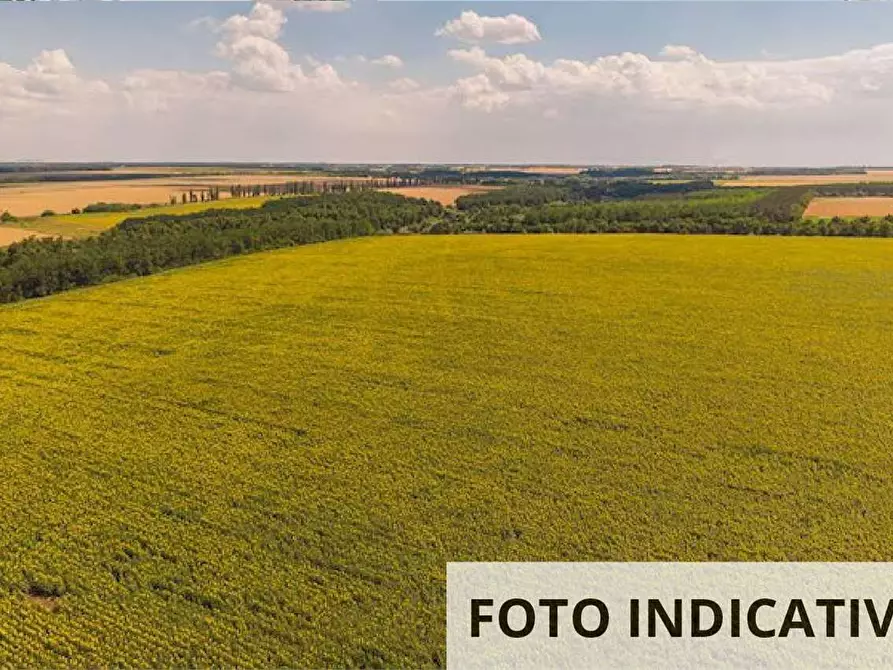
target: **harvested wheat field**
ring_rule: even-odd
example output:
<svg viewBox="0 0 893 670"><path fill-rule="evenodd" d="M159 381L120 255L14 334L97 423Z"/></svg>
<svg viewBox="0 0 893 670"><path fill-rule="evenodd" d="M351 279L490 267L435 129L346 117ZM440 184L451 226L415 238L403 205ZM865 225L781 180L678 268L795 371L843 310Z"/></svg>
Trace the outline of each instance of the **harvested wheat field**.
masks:
<svg viewBox="0 0 893 670"><path fill-rule="evenodd" d="M0 187L0 212L5 210L18 217L38 216L47 209L61 214L97 202L115 202L144 204L167 204L171 196L191 191L198 191L212 187L225 187L236 184L244 185L279 184L297 181L361 181L366 178L343 179L339 177L309 176L277 174L208 175L167 178L108 181L17 184ZM225 198L229 194L222 192L220 197Z"/></svg>
<svg viewBox="0 0 893 670"><path fill-rule="evenodd" d="M464 195L492 190L498 187L480 186L419 186L415 187L411 187L387 189L381 189L385 191L409 197L422 198L433 200L443 205L450 205L454 204L457 198Z"/></svg>
<svg viewBox="0 0 893 670"><path fill-rule="evenodd" d="M36 231L18 228L0 226L0 247L6 246L30 237L45 237L42 233Z"/></svg>
<svg viewBox="0 0 893 670"><path fill-rule="evenodd" d="M813 175L743 175L737 179L731 180L718 180L716 183L722 186L763 187L835 184L893 182L893 170L870 170L862 174L835 174Z"/></svg>
<svg viewBox="0 0 893 670"><path fill-rule="evenodd" d="M578 166L556 165L528 165L524 166L512 165L470 165L463 168L465 172L500 171L509 171L533 174L569 175L578 174L587 168Z"/></svg>
<svg viewBox="0 0 893 670"><path fill-rule="evenodd" d="M893 213L893 197L830 197L826 198L813 198L803 216L810 217L856 217L867 216L882 217Z"/></svg>

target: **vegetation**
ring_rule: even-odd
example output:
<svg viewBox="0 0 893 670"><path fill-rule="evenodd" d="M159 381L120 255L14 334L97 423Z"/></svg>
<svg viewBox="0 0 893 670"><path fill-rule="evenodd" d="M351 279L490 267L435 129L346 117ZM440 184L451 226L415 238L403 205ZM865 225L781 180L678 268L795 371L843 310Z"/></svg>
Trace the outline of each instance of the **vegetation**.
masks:
<svg viewBox="0 0 893 670"><path fill-rule="evenodd" d="M96 203L92 203L82 208L82 213L116 212L127 212L141 209L144 205L137 203L113 203L100 202Z"/></svg>
<svg viewBox="0 0 893 670"><path fill-rule="evenodd" d="M497 190L466 195L457 199L456 207L461 210L470 210L501 205L520 205L524 206L539 205L552 202L572 202L617 200L715 190L711 181L687 181L664 183L649 181L613 180L591 181L571 178L549 184L537 185L533 184L517 185Z"/></svg>
<svg viewBox="0 0 893 670"><path fill-rule="evenodd" d="M873 182L821 185L811 187L816 195L824 197L888 197L893 196L893 183Z"/></svg>
<svg viewBox="0 0 893 670"><path fill-rule="evenodd" d="M240 210L209 210L182 216L161 215L124 221L116 227L95 237L75 240L51 239L28 239L0 250L0 303L42 296L69 289L127 277L148 275L162 270L248 252L370 234L383 229L393 231L417 225L441 212L441 206L431 201L412 199L389 193L364 193L270 201L260 208Z"/></svg>
<svg viewBox="0 0 893 670"><path fill-rule="evenodd" d="M658 183L611 180L595 182L569 180L561 185L526 185L461 197L459 210L445 209L435 202L363 189L268 201L260 208L218 209L208 202L145 210L141 218L124 219L118 207L99 203L102 214L83 214L73 220L104 215L103 225L116 226L91 239L29 239L0 250L0 303L49 295L55 292L259 250L379 233L657 233L893 237L893 215L882 219L863 217L856 220L803 218L803 211L815 191L810 187L719 189L703 182ZM48 232L48 227L27 225L34 232Z"/></svg>
<svg viewBox="0 0 893 670"><path fill-rule="evenodd" d="M144 205L140 210L130 211L93 213L59 214L38 218L18 219L14 222L19 227L45 234L67 238L78 238L96 235L117 225L128 218L143 218L158 215L174 215L191 214L212 209L246 209L257 208L272 197L247 198L228 199L217 202L207 201L203 202L149 207Z"/></svg>
<svg viewBox="0 0 893 670"><path fill-rule="evenodd" d="M893 242L879 240L543 235L367 238L263 253L1 308L0 461L0 665L23 667L432 667L444 665L444 567L447 561L687 560L870 561L893 559L891 418Z"/></svg>

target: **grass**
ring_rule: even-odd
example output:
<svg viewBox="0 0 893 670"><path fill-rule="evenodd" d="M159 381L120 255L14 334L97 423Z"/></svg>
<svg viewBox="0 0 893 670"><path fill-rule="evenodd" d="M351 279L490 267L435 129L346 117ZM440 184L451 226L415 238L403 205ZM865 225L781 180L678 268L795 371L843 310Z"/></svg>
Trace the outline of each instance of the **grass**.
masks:
<svg viewBox="0 0 893 670"><path fill-rule="evenodd" d="M11 225L41 233L66 237L85 237L97 234L112 227L129 218L141 218L161 214L176 215L193 213L215 208L232 209L244 209L258 207L271 198L268 196L259 196L208 202L191 203L144 208L127 212L106 212L58 215L46 217L33 217L16 219Z"/></svg>
<svg viewBox="0 0 893 670"><path fill-rule="evenodd" d="M367 238L254 255L0 308L0 665L430 666L444 664L444 563L453 560L885 560L893 559L893 417L893 240L656 236L471 236Z"/></svg>

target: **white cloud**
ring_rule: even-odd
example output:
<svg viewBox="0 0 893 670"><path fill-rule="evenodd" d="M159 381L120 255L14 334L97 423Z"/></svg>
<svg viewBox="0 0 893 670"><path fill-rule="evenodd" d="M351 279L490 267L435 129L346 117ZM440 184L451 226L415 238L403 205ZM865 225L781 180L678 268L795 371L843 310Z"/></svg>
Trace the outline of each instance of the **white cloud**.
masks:
<svg viewBox="0 0 893 670"><path fill-rule="evenodd" d="M169 110L172 104L219 95L229 89L231 81L230 75L224 72L192 73L178 71L150 70L138 70L125 77L121 84L121 89L125 100L130 107L141 112L163 112Z"/></svg>
<svg viewBox="0 0 893 670"><path fill-rule="evenodd" d="M512 101L526 102L551 96L572 95L633 98L645 104L663 103L708 107L739 107L753 109L780 107L802 108L830 103L842 93L875 92L889 86L893 77L893 45L885 45L826 58L780 61L713 61L689 46L667 46L662 53L664 60L653 60L643 54L629 52L605 56L589 61L559 59L547 65L521 54L493 58L479 47L448 52L451 58L472 67L487 76L495 89L511 96Z"/></svg>
<svg viewBox="0 0 893 670"><path fill-rule="evenodd" d="M389 83L389 88L394 91L400 93L406 93L417 90L422 86L416 80L407 77L403 77L398 79L394 80Z"/></svg>
<svg viewBox="0 0 893 670"><path fill-rule="evenodd" d="M537 26L531 21L525 17L515 14L499 17L480 16L475 11L463 11L459 18L449 21L436 31L435 35L455 38L461 41L474 43L483 42L493 42L501 44L519 44L540 41L541 37Z"/></svg>
<svg viewBox="0 0 893 670"><path fill-rule="evenodd" d="M497 88L485 73L458 80L455 86L455 92L466 108L473 109L479 109L486 112L491 112L507 105L511 97Z"/></svg>
<svg viewBox="0 0 893 670"><path fill-rule="evenodd" d="M568 58L543 61L520 53L494 55L474 44L451 50L445 58L469 69L458 81L444 81L444 62L424 69L415 63L412 80L391 69L392 79L364 68L368 81L346 81L332 65L300 51L289 52L281 39L288 20L329 22L330 17L286 14L282 3L262 4L218 22L197 24L215 31L220 66L211 71L137 70L109 82L95 81L75 68L63 51L45 51L24 67L0 63L0 118L15 118L15 123L0 123L0 156L56 159L417 161L548 162L653 162L808 163L821 156L833 163L887 162L886 147L893 143L893 128L887 119L893 102L893 43L809 59L714 60L688 45L667 45L658 56L624 52L587 60ZM464 35L468 41L507 43L508 33L488 29ZM350 56L337 61L395 66L399 59ZM67 114L66 124L52 123L49 114ZM462 38L461 29L442 33Z"/></svg>
<svg viewBox="0 0 893 670"><path fill-rule="evenodd" d="M287 20L283 12L278 8L266 3L256 3L248 15L233 15L220 25L217 31L222 36L215 49L217 55L231 61L234 81L238 85L258 91L291 92L303 85L309 84L318 87L338 87L344 84L333 66L309 58L312 69L309 74L304 72L300 65L292 62L290 55L277 41Z"/></svg>
<svg viewBox="0 0 893 670"><path fill-rule="evenodd" d="M29 113L36 111L65 113L70 105L95 99L109 93L109 86L101 80L86 80L79 75L63 49L43 51L23 69L17 69L7 63L0 63L0 117L20 112Z"/></svg>
<svg viewBox="0 0 893 670"><path fill-rule="evenodd" d="M291 10L311 12L332 13L346 11L352 7L351 0L268 0L271 4L284 10Z"/></svg>
<svg viewBox="0 0 893 670"><path fill-rule="evenodd" d="M398 56L392 54L388 54L370 61L373 64L393 68L399 68L403 67L404 63Z"/></svg>

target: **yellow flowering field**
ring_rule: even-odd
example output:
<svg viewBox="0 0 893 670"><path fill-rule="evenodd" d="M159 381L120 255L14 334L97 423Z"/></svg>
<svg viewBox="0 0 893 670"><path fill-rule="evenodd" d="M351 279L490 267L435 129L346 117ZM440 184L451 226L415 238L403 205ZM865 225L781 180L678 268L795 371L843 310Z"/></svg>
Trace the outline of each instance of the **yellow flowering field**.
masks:
<svg viewBox="0 0 893 670"><path fill-rule="evenodd" d="M893 560L893 241L874 239L621 235L377 236L252 255L0 307L0 666L443 666L445 659L445 563L458 560Z"/></svg>

